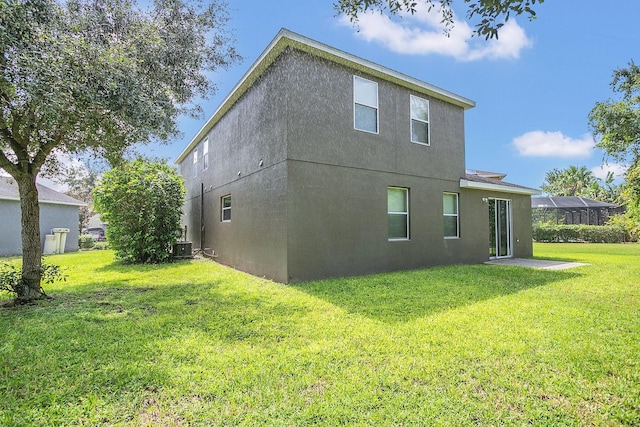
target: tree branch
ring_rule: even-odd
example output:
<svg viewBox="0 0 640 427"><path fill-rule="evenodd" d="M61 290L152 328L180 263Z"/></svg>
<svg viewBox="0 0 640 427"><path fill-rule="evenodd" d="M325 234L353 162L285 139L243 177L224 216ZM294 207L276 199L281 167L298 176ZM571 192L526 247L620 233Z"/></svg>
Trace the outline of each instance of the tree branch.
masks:
<svg viewBox="0 0 640 427"><path fill-rule="evenodd" d="M8 159L3 150L0 150L0 168L4 169L7 172L12 176L15 177L19 174L19 170L15 164Z"/></svg>

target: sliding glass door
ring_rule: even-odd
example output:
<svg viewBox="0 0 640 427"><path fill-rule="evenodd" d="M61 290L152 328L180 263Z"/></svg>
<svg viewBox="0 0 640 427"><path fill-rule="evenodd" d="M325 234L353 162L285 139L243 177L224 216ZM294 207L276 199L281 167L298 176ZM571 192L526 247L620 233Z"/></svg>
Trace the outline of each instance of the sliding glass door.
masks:
<svg viewBox="0 0 640 427"><path fill-rule="evenodd" d="M504 199L488 199L489 209L489 227L490 233L489 237L490 241L489 253L491 258L504 258L512 256L512 240L511 201Z"/></svg>

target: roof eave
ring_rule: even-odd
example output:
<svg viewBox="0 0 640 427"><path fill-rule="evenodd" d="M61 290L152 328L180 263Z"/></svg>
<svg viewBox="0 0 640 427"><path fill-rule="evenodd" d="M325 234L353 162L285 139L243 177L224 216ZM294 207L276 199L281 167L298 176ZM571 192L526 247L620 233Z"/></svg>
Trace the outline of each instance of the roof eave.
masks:
<svg viewBox="0 0 640 427"><path fill-rule="evenodd" d="M61 201L49 200L38 200L39 205L40 204L48 204L63 205L83 207L88 205L87 204L82 202ZM20 202L20 198L15 196L0 196L0 200L16 201Z"/></svg>
<svg viewBox="0 0 640 427"><path fill-rule="evenodd" d="M483 190L492 191L515 194L530 195L538 195L542 193L539 190L525 187L503 185L488 183L472 181L465 179L460 179L460 187L475 190Z"/></svg>
<svg viewBox="0 0 640 427"><path fill-rule="evenodd" d="M206 135L222 116L228 112L235 103L276 59L285 48L290 46L295 48L366 73L451 103L461 107L466 110L475 107L475 102L469 99L421 81L380 65L284 29L281 30L238 82L213 114L176 159L175 164L181 163L193 149Z"/></svg>

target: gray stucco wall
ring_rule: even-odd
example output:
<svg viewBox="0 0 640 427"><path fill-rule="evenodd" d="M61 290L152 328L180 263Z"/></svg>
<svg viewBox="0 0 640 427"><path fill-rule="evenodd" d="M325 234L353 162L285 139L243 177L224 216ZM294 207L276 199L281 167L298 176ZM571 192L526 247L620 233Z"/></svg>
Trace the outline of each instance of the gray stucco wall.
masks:
<svg viewBox="0 0 640 427"><path fill-rule="evenodd" d="M468 250L479 255L477 262L482 262L488 260L489 236L489 214L488 203L482 199L494 198L510 200L512 212L512 248L514 257L531 257L533 253L531 220L530 195L524 195L500 192L463 189L460 192L461 232L473 242Z"/></svg>
<svg viewBox="0 0 640 427"><path fill-rule="evenodd" d="M289 281L298 281L333 276L344 276L425 267L444 264L483 262L488 256L488 236L475 233L466 209L468 204L461 195L461 237L457 239L444 239L443 191L459 192L456 182L367 170L296 162L289 162L289 231L288 236L289 258ZM387 190L389 186L409 188L409 240L388 241ZM481 247L478 243L479 238L487 244ZM482 229L488 234L486 223Z"/></svg>
<svg viewBox="0 0 640 427"><path fill-rule="evenodd" d="M489 258L488 209L482 197L492 197L489 192L459 189L459 181L464 175L464 109L289 48L209 131L209 168L202 171L202 144L198 145L198 176L193 178L193 157L190 153L178 167L188 183L184 219L195 248L200 247L200 190L203 183L205 240L201 246L216 253L218 261L251 273L284 282L426 267L442 264L483 262ZM378 82L379 104L379 135L353 129L353 74ZM410 241L388 241L387 190L389 186L407 187L410 192ZM499 197L513 199L515 256L530 256L531 242L529 196L504 195ZM430 147L410 142L409 97L411 93L430 100ZM460 193L460 239L444 239L442 192ZM221 197L232 195L231 222L221 222Z"/></svg>
<svg viewBox="0 0 640 427"><path fill-rule="evenodd" d="M442 197L444 191L459 192L459 178L464 175L464 112L462 108L306 54L295 52L281 61L290 70L293 82L289 87L289 116L295 119L288 121L289 164L288 219L288 281L298 281L331 276L353 275L403 269L411 269L447 263L477 262L485 259L473 251L474 241L468 238L444 239ZM356 131L353 124L353 74L378 82L379 134ZM406 241L388 241L387 189L390 185L408 188L410 200L410 239ZM430 101L430 146L412 143L410 135L410 97L412 93ZM489 252L485 246L482 256Z"/></svg>
<svg viewBox="0 0 640 427"><path fill-rule="evenodd" d="M41 245L43 248L46 234L51 234L52 228L69 228L70 232L67 234L67 238L65 246L65 252L73 252L78 250L79 207L75 206L65 205L58 205L47 203L40 203L40 223ZM15 255L22 254L21 231L20 219L21 217L20 202L11 200L0 200L0 217L3 223L0 229L0 256Z"/></svg>
<svg viewBox="0 0 640 427"><path fill-rule="evenodd" d="M280 65L288 70L287 97L287 135L289 159L331 165L335 165L456 181L464 174L464 110L459 107L333 63L298 51L294 51L280 60ZM379 112L379 135L355 130L353 122L353 75L365 78L378 83ZM410 142L410 97L411 93L430 101L430 112L431 144L427 146Z"/></svg>
<svg viewBox="0 0 640 427"><path fill-rule="evenodd" d="M185 178L187 192L183 220L188 227L187 239L193 242L193 248L208 248L207 252L215 251L218 261L257 275L269 277L282 282L286 282L286 227L287 189L286 166L287 147L286 142L287 103L283 86L286 80L280 67L272 67L234 106L216 125L208 134L209 146L209 167L203 171L202 153L202 143L198 143L198 175L194 178L192 152L178 167ZM232 197L231 222L221 222L221 198L229 193ZM204 184L204 227L205 241L200 245L200 200L201 184Z"/></svg>

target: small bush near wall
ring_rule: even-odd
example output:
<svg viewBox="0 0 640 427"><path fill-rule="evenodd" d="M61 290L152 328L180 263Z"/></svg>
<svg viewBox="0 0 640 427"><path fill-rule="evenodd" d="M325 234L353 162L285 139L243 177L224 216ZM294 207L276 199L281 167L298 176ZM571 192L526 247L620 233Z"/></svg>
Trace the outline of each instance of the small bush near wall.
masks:
<svg viewBox="0 0 640 427"><path fill-rule="evenodd" d="M79 247L82 249L89 249L94 247L95 243L93 236L89 234L84 234L79 236Z"/></svg>
<svg viewBox="0 0 640 427"><path fill-rule="evenodd" d="M623 227L617 226L576 225L550 224L539 224L533 226L533 239L539 242L580 242L603 243L619 243L625 241L625 231Z"/></svg>
<svg viewBox="0 0 640 427"><path fill-rule="evenodd" d="M108 242L104 241L100 241L102 242L95 242L94 246L93 247L94 250L105 250L109 249L109 245Z"/></svg>

